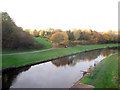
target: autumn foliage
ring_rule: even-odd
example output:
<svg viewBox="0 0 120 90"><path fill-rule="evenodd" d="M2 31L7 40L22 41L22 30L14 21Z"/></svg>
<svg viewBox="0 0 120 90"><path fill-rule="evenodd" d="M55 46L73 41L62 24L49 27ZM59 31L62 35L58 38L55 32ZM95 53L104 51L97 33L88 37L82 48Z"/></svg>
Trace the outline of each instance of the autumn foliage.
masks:
<svg viewBox="0 0 120 90"><path fill-rule="evenodd" d="M57 32L53 34L52 35L50 39L51 41L55 43L60 45L60 44L64 45L68 45L68 36L66 32Z"/></svg>

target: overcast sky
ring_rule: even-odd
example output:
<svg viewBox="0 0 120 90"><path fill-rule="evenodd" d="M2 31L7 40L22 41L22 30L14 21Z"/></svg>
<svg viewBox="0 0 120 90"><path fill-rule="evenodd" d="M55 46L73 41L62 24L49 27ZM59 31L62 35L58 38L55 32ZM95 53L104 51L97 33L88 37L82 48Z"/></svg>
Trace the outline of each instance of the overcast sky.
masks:
<svg viewBox="0 0 120 90"><path fill-rule="evenodd" d="M8 12L8 13L18 26L22 27L24 29L28 28L31 29L39 29L37 30L49 28L51 27L54 28L59 28L63 30L66 30L74 28L85 29L90 29L98 31L106 31L110 29L113 30L118 30L118 1L120 0L1 0L0 3L0 11Z"/></svg>

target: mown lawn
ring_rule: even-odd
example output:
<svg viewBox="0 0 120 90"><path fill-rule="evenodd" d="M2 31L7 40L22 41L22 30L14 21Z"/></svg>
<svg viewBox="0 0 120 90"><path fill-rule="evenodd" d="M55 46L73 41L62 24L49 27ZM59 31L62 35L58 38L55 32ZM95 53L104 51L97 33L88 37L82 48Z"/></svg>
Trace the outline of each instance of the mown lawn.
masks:
<svg viewBox="0 0 120 90"><path fill-rule="evenodd" d="M52 48L52 42L51 44L50 40L47 40L43 38L37 37L38 38L33 38L35 39L40 43L44 45L46 47L41 49L37 49L31 50L33 49L29 50L9 50L3 49L2 52L3 54L14 53L27 52L38 50L40 50Z"/></svg>
<svg viewBox="0 0 120 90"><path fill-rule="evenodd" d="M114 55L108 57L103 60L98 64L97 65L91 72L90 70L90 74L86 76L81 80L80 81L80 82L85 84L94 85L96 89L97 88L118 88L118 54L114 54Z"/></svg>
<svg viewBox="0 0 120 90"><path fill-rule="evenodd" d="M44 49L48 49L53 47L52 46L51 41L43 38L38 37L34 38L40 43L46 46L45 47Z"/></svg>
<svg viewBox="0 0 120 90"><path fill-rule="evenodd" d="M118 46L118 44L105 44L103 45L98 45L82 46L69 48L55 49L41 52L31 53L27 54L29 53L24 54L14 55L3 55L2 58L2 68L10 67L11 66L15 66L17 67L22 65L34 63L40 61L46 60L54 58L61 56L72 54L77 52L81 52L86 50L90 50L100 48L109 47L107 46L111 47Z"/></svg>

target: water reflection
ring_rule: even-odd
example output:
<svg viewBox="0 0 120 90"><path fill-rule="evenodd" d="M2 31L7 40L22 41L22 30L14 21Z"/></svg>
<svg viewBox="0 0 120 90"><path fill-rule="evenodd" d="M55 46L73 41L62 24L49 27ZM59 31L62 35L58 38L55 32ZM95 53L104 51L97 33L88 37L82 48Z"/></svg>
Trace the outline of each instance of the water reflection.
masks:
<svg viewBox="0 0 120 90"><path fill-rule="evenodd" d="M4 89L15 88L69 88L77 81L85 75L89 68L94 66L98 63L103 59L108 56L112 54L117 53L117 50L115 49L100 49L102 50L97 50L89 52L84 52L80 54L75 55L63 58L41 64L36 65L29 67L23 68L16 70L10 72L4 73L2 78L3 80L3 87Z"/></svg>
<svg viewBox="0 0 120 90"><path fill-rule="evenodd" d="M22 72L24 72L30 69L30 67L23 67L25 68L18 69L8 73L3 74L2 77L2 86L5 90L9 89L9 88L12 84L13 83L16 81L18 75Z"/></svg>
<svg viewBox="0 0 120 90"><path fill-rule="evenodd" d="M88 52L84 52L80 54L75 55L63 58L52 61L51 61L56 67L68 65L71 66L75 66L77 62L80 62L82 60L86 61L90 61L95 59L99 57L97 56L103 55L101 56L106 57L112 54L117 53L117 50L111 49L100 49L102 50L97 50Z"/></svg>

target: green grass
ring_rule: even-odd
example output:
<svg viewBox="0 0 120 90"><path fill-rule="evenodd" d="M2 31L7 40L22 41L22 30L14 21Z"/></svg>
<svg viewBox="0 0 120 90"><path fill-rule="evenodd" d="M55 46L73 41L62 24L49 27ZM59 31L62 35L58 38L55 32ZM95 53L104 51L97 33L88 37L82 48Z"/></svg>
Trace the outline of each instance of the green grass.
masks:
<svg viewBox="0 0 120 90"><path fill-rule="evenodd" d="M91 72L90 70L90 75L85 76L81 81L80 79L80 82L85 84L94 85L96 89L97 88L118 88L118 54L114 54L114 55L108 57L103 60L98 64L97 65Z"/></svg>
<svg viewBox="0 0 120 90"><path fill-rule="evenodd" d="M44 49L48 49L53 47L52 46L51 41L43 38L42 38L39 37L35 38L38 42L46 46L45 47Z"/></svg>
<svg viewBox="0 0 120 90"><path fill-rule="evenodd" d="M37 41L45 46L46 47L41 49L37 49L25 50L20 50L22 51L18 50L9 50L3 49L2 52L3 54L14 53L27 52L38 50L40 50L52 48L52 45L50 41L43 38L38 37L34 39L38 40Z"/></svg>
<svg viewBox="0 0 120 90"><path fill-rule="evenodd" d="M111 47L118 46L118 44L106 44L102 45L97 45L83 46L79 47L81 46L78 47L68 48L57 49L51 50L40 52L23 54L19 55L21 54L17 55L3 55L2 58L2 68L10 67L11 66L15 66L17 67L22 65L34 63L40 61L46 60L54 58L61 56L68 55L74 53L83 51L88 50L96 49L98 48L109 47L107 46Z"/></svg>

